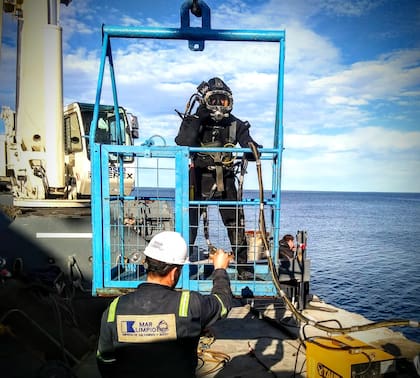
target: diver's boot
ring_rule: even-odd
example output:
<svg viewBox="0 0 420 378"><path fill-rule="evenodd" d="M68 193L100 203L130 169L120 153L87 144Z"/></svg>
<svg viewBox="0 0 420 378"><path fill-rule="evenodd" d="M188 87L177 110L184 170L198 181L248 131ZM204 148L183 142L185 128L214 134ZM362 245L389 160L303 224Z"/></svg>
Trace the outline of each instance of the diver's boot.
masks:
<svg viewBox="0 0 420 378"><path fill-rule="evenodd" d="M248 265L247 262L247 247L246 246L238 248L237 254L238 268L237 266L238 274L238 279L241 280L254 280L254 267L252 264Z"/></svg>

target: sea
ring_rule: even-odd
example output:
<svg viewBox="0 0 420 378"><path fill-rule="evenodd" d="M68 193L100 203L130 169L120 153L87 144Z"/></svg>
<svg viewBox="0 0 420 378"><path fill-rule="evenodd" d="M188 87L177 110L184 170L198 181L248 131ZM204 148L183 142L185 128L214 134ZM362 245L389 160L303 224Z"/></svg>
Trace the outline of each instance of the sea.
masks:
<svg viewBox="0 0 420 378"><path fill-rule="evenodd" d="M420 322L420 193L335 192L315 191L281 191L280 233L296 235L298 231L306 231L308 237L307 244L307 256L311 261L310 284L310 293L317 295L321 300L351 312L360 314L372 321L402 319ZM413 341L420 342L420 328L396 327L392 330L400 332ZM244 198L259 198L258 191L244 191ZM173 189L169 189L168 195L173 197ZM271 193L265 193L266 199Z"/></svg>
<svg viewBox="0 0 420 378"><path fill-rule="evenodd" d="M289 233L295 235L298 230L306 230L308 235L307 248L308 256L311 260L310 292L315 294L326 302L352 312L358 313L372 321L398 319L414 320L420 322L420 193L382 193L284 191L281 198L281 215L280 226L282 234ZM420 342L420 328L400 327L394 329L414 341Z"/></svg>

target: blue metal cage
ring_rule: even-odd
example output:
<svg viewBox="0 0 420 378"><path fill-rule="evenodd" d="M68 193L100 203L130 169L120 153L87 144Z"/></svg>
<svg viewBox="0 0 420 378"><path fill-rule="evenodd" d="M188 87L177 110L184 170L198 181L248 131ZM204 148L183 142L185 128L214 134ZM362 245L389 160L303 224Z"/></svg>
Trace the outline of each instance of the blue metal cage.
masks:
<svg viewBox="0 0 420 378"><path fill-rule="evenodd" d="M269 217L270 223L267 228L271 235L270 254L275 262L277 257L280 224L281 170L283 143L283 103L285 31L257 30L222 30L210 29L210 10L203 1L197 1L202 10L202 27L190 27L190 11L192 0L184 2L181 8L181 28L169 28L103 26L102 49L94 113L90 135L91 163L92 167L93 295L112 295L133 289L146 279L142 262L142 252L152 234L161 230L170 229L180 232L189 244L189 206L205 206L210 209L224 206L241 207L248 213L247 221L251 230L258 229L258 215L261 205ZM216 148L169 146L158 146L153 143L146 143L140 146L124 146L124 130L120 131L121 138L116 145L94 143L94 133L97 123L105 68L108 63L115 110L119 108L111 44L112 38L136 38L178 40L187 40L192 53L198 53L204 49L206 41L225 41L270 42L279 43L276 116L273 122L273 146L260 149L261 160L271 165L271 187L266 189L263 204L257 195L253 198L244 198L240 201L192 201L189 197L189 160L191 152L233 152L239 154L252 151L248 148ZM272 282L267 263L264 259L254 258L250 263L254 270L253 280L241 281L236 274L237 266L234 261L228 270L234 295L240 296L251 291L254 296L275 297L276 290ZM198 255L191 264L184 266L182 275L178 284L179 288L209 293L212 286L211 276L205 274L209 267L208 256L198 248ZM148 178L151 173L156 178L153 187L147 191L141 190L128 192L124 185L127 175L135 176L137 185L143 188L150 186ZM172 192L159 185L159 175L172 176ZM254 234L250 236L252 250L248 253L256 253L258 246L252 243ZM134 160L133 164L124 163L128 157ZM214 219L215 225L219 226L220 220ZM114 112L119 126L118 112ZM110 169L110 161L112 161L112 175Z"/></svg>

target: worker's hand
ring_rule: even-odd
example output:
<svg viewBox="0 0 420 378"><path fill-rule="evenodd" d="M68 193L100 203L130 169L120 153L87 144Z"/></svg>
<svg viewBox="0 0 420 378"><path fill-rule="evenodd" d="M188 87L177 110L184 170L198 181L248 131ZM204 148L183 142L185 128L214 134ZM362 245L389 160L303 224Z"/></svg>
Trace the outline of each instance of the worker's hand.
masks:
<svg viewBox="0 0 420 378"><path fill-rule="evenodd" d="M233 256L227 253L222 249L217 249L215 253L212 253L209 255L211 260L213 261L214 268L217 269L225 269L228 267L229 263Z"/></svg>

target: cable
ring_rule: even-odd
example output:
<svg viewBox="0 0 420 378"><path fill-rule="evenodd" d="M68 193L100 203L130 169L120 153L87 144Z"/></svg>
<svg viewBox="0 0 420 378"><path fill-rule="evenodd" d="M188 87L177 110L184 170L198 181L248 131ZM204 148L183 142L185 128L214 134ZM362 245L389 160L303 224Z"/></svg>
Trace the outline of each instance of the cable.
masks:
<svg viewBox="0 0 420 378"><path fill-rule="evenodd" d="M197 355L200 362L201 362L201 366L198 367L197 370L201 370L204 366L206 362L209 363L215 363L215 366L205 371L200 372L197 377L202 377L212 373L223 368L231 359L229 355L223 352L215 350L210 349L210 346L214 343L215 339L214 335L210 334L205 336L201 336L199 344L197 351Z"/></svg>
<svg viewBox="0 0 420 378"><path fill-rule="evenodd" d="M145 141L142 145L143 146L151 147L151 146L155 145L155 143L153 139L159 138L163 143L163 146L166 147L166 140L160 135L157 134L153 135Z"/></svg>
<svg viewBox="0 0 420 378"><path fill-rule="evenodd" d="M67 356L65 352L65 348L64 337L63 326L61 312L59 308L59 306L57 302L52 294L49 294L49 299L52 301L53 305L54 312L56 316L56 320L58 325L58 331L59 341L62 353L63 359L64 362L68 364L68 361Z"/></svg>
<svg viewBox="0 0 420 378"><path fill-rule="evenodd" d="M363 376L371 370L372 364L372 360L370 356L366 353L362 351L361 354L363 354L368 360L368 365L365 370L362 371L354 374L357 376Z"/></svg>
<svg viewBox="0 0 420 378"><path fill-rule="evenodd" d="M19 309L15 308L6 312L0 319L0 324L3 324L4 320L10 316L11 314L16 313L22 315L28 322L34 326L45 336L56 346L59 348L63 347L59 341L58 341L49 333L36 322L28 315L23 311ZM79 364L80 360L76 357L69 351L65 348L63 348L63 352L69 357L77 364Z"/></svg>
<svg viewBox="0 0 420 378"><path fill-rule="evenodd" d="M254 143L250 142L249 145L254 156L256 163L259 188L260 203L259 214L259 224L264 247L273 281L278 293L297 320L301 322L312 326L325 332L346 334L347 333L385 327L399 326L402 327L407 326L415 328L420 328L420 323L417 321L398 319L394 319L374 322L362 325L358 325L347 327L337 328L325 326L308 318L295 308L281 287L279 280L269 249L266 231L264 209L264 192L262 179L261 162L258 150Z"/></svg>
<svg viewBox="0 0 420 378"><path fill-rule="evenodd" d="M302 346L305 347L304 343L302 342L300 342L298 347L297 350L296 355L294 368L293 373L293 377L296 377L297 364L300 351L300 350ZM306 360L305 358L300 369L299 374L302 374L302 372L306 362Z"/></svg>

